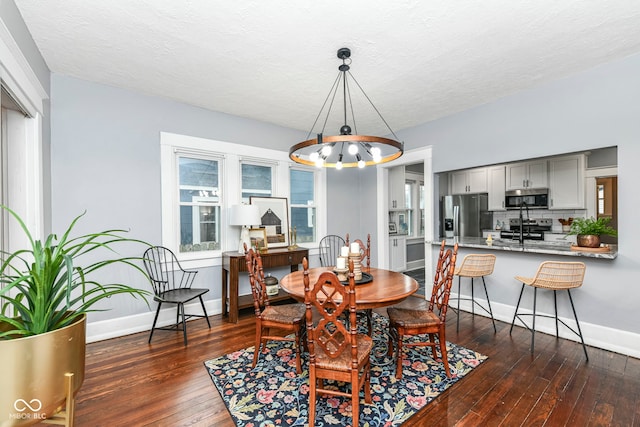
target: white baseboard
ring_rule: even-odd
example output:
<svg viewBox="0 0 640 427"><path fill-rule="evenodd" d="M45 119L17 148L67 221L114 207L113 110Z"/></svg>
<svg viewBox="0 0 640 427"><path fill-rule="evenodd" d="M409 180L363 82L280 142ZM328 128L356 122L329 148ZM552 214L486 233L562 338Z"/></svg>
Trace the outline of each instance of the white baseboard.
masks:
<svg viewBox="0 0 640 427"><path fill-rule="evenodd" d="M588 345L637 358L640 358L640 335L581 321L580 324L585 342ZM87 343L94 342L150 330L152 324L155 311L150 311L146 313L102 321L87 323ZM511 324L513 318L515 306L492 302L492 309L495 319ZM158 320L158 326L167 326L175 323L176 310L175 305L168 305L166 309L161 310ZM555 336L555 323L553 319L536 317L536 331L549 334ZM209 315L215 315L220 314L222 310L221 299L205 301L205 306ZM559 336L579 343L579 338L560 324ZM201 313L201 308L198 302L186 306L186 313ZM471 301L460 301L460 310L471 313ZM570 318L561 317L559 318L576 330L575 320ZM456 306L457 293L451 293L451 306ZM475 314L489 317L484 311L476 307ZM521 312L530 313L533 311L520 307ZM486 300L475 298L482 304L486 306ZM523 326L517 321L515 326ZM550 315L551 314L542 312L540 314Z"/></svg>
<svg viewBox="0 0 640 427"><path fill-rule="evenodd" d="M150 331L155 314L155 306L154 310L146 313L128 316L107 320L87 323L86 343L89 343L127 335L145 331ZM176 304L166 304L164 308L160 312L156 327L162 327L174 324L176 317ZM209 316L222 313L221 299L205 301L205 307ZM185 313L202 314L202 308L198 300L185 306Z"/></svg>
<svg viewBox="0 0 640 427"><path fill-rule="evenodd" d="M409 261L407 262L407 266L406 271L409 271L425 267L425 263L424 259L419 259L421 260Z"/></svg>
<svg viewBox="0 0 640 427"><path fill-rule="evenodd" d="M615 329L580 321L580 325L584 339L587 345L634 357L640 359L640 335L635 333ZM514 314L515 307L509 305L492 302L491 306L495 319L511 324ZM555 320L536 316L536 331L555 336ZM559 337L579 342L579 337L560 324L559 329ZM460 304L461 311L471 312L471 302L462 300ZM577 331L576 324L574 318L558 317ZM450 299L450 307L457 307L457 294L452 292ZM483 310L476 307L475 314L490 317ZM486 300L476 297L476 300L486 307ZM524 313L532 313L532 310L520 307L520 311ZM531 327L531 316L527 316L527 324ZM552 315L554 314L537 311L537 314ZM523 326L517 319L514 326ZM468 297L463 294L463 298Z"/></svg>

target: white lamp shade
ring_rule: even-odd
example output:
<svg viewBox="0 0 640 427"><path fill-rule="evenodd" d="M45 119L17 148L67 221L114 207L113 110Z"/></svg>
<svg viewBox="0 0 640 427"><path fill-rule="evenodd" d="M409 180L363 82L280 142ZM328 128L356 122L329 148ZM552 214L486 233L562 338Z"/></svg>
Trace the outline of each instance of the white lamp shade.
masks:
<svg viewBox="0 0 640 427"><path fill-rule="evenodd" d="M232 205L230 212L230 219L229 224L232 225L246 226L257 225L261 224L259 209L257 205L239 204L241 205Z"/></svg>

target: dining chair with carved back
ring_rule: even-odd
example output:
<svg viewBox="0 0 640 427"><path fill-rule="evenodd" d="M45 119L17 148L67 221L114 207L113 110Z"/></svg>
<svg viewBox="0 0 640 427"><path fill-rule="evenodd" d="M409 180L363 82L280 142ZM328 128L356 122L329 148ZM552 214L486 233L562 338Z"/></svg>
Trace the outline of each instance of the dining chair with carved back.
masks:
<svg viewBox="0 0 640 427"><path fill-rule="evenodd" d="M446 346L445 323L450 293L455 269L458 247L457 242L452 249L445 249L445 240L441 244L430 301L424 301L421 305L409 307L405 306L394 306L387 309L389 320L389 331L388 354L392 357L395 340L396 356L396 379L402 378L403 347L427 346L431 348L434 360L437 360L436 339L440 349L440 354L447 377L451 377ZM405 336L428 335L428 341L410 342L404 342Z"/></svg>
<svg viewBox="0 0 640 427"><path fill-rule="evenodd" d="M353 243L358 244L359 248L359 252L361 256L360 261L362 267L364 271L368 272L370 270L371 242L370 234L367 234L367 241L366 246L363 241L359 239L354 240ZM368 334L372 337L373 329L373 311L369 309L364 310L364 314L366 318ZM346 246L350 248L350 236L347 232L345 242ZM364 262L367 262L365 267Z"/></svg>
<svg viewBox="0 0 640 427"><path fill-rule="evenodd" d="M370 355L373 344L371 337L357 333L355 285L353 270L353 261L349 261L349 282L346 287L339 281L335 273L329 271L323 272L315 283L310 283L307 258L303 262L303 276L305 291L307 342L309 354L309 425L315 425L316 402L318 395L340 396L351 397L353 425L358 426L360 402L360 390L364 389L365 403L371 403L370 368ZM340 381L351 384L350 391L344 391L333 386L325 387L324 380ZM344 320L343 314L347 314L348 322Z"/></svg>
<svg viewBox="0 0 640 427"><path fill-rule="evenodd" d="M301 364L301 338L304 334L305 305L301 303L295 303L275 305L271 305L266 290L266 286L261 256L252 249L248 249L244 243L245 257L253 299L256 325L255 336L255 347L252 368L256 366L262 346L271 340L293 342L295 347L296 371L299 375L302 371ZM283 332L285 334L274 334L272 330ZM285 336L294 333L294 338Z"/></svg>

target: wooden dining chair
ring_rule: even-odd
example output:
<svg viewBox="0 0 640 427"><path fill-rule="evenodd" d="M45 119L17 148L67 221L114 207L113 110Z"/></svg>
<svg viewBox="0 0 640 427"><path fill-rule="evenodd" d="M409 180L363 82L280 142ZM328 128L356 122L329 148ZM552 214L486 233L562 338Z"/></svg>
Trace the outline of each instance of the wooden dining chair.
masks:
<svg viewBox="0 0 640 427"><path fill-rule="evenodd" d="M246 242L244 245L246 261L254 304L256 328L255 335L255 347L252 368L256 366L262 344L266 344L270 340L295 342L296 370L299 375L302 371L301 364L301 337L304 333L303 324L305 313L305 304L297 303L278 305L270 305L267 293L261 256L252 249L247 250ZM278 330L285 333L284 335L273 334L272 329ZM293 338L285 336L291 333L295 334Z"/></svg>
<svg viewBox="0 0 640 427"><path fill-rule="evenodd" d="M445 324L450 292L453 280L458 247L457 242L452 249L445 249L445 242L443 241L440 249L431 298L428 302L424 302L423 307L417 307L413 308L396 306L387 309L389 320L389 331L388 354L392 357L395 339L396 345L396 379L402 379L402 371L403 345L408 347L419 346L427 346L431 347L433 358L437 359L436 344L436 336L440 349L441 356L447 377L451 377L448 361L446 346ZM404 337L413 335L428 335L429 340L425 341L404 343Z"/></svg>
<svg viewBox="0 0 640 427"><path fill-rule="evenodd" d="M305 289L307 340L309 355L309 425L315 425L316 402L318 393L323 395L351 397L353 420L353 426L358 426L360 400L359 393L364 387L365 403L371 403L370 376L370 355L372 348L372 340L369 336L357 333L356 312L355 283L353 271L353 261L349 261L349 286L343 285L332 271L323 272L315 283L311 284L309 279L308 262L306 257L303 261L303 278ZM333 387L324 387L324 380L347 382L351 385L349 393ZM348 314L348 324L342 320L344 314Z"/></svg>
<svg viewBox="0 0 640 427"><path fill-rule="evenodd" d="M366 261L366 268L369 269L370 267L371 247L371 243L370 234L367 234L367 241L366 246L363 241L359 239L354 240L354 243L358 243L360 247L360 251L361 257L360 261L362 263ZM350 236L347 232L345 242L346 246L350 247Z"/></svg>
<svg viewBox="0 0 640 427"><path fill-rule="evenodd" d="M370 266L371 244L370 234L367 234L367 241L366 246L363 241L359 239L355 239L353 243L358 243L360 247L360 252L361 256L360 260L363 271L370 272ZM373 330L373 313L372 309L367 309L363 312L361 309L359 313L363 313L366 318L367 328L369 336L372 336ZM350 247L350 236L347 232L345 242L346 246ZM364 262L367 262L365 267Z"/></svg>

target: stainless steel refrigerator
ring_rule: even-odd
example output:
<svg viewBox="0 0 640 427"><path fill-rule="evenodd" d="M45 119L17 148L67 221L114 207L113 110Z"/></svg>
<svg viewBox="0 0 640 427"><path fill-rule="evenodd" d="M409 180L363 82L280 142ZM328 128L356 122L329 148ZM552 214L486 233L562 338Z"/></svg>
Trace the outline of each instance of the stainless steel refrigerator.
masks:
<svg viewBox="0 0 640 427"><path fill-rule="evenodd" d="M488 211L488 196L485 192L484 193L471 194L444 196L441 202L441 236L449 238L454 237L482 237L482 229L491 229L492 225L492 212Z"/></svg>

